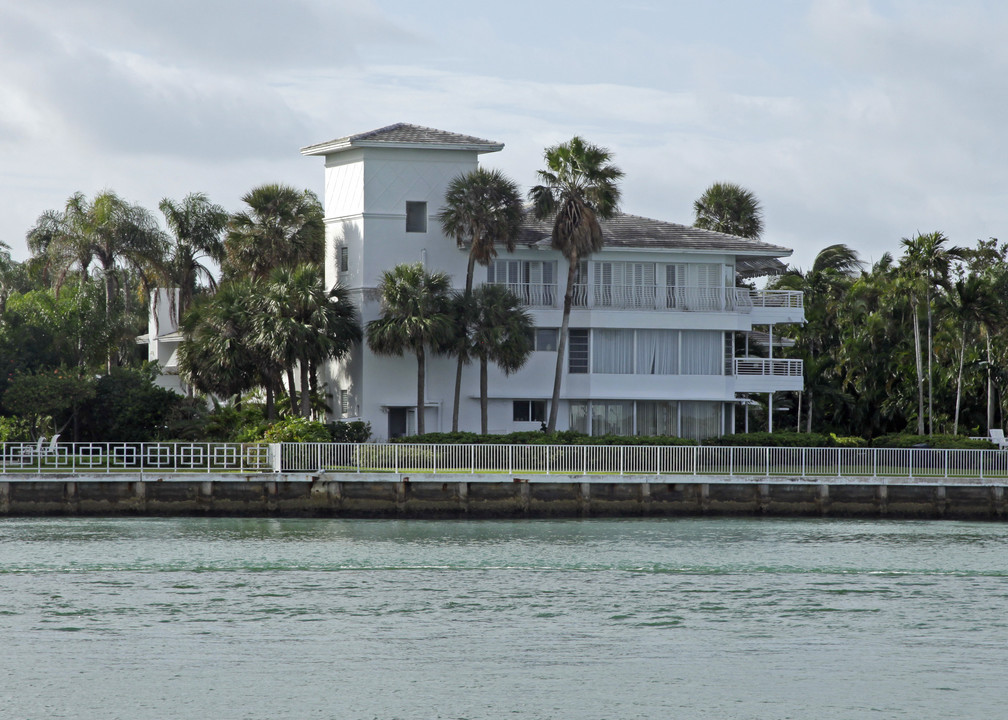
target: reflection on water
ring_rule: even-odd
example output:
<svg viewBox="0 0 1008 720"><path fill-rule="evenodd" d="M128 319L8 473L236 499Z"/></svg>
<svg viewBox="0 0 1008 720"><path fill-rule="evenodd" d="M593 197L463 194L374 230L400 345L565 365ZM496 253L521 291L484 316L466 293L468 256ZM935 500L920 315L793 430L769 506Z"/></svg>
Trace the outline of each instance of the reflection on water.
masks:
<svg viewBox="0 0 1008 720"><path fill-rule="evenodd" d="M0 630L2 637L0 701L6 717L439 718L714 718L999 717L1008 698L1000 674L1008 659L1008 537L1001 524L737 519L440 522L237 519L9 519L0 521Z"/></svg>

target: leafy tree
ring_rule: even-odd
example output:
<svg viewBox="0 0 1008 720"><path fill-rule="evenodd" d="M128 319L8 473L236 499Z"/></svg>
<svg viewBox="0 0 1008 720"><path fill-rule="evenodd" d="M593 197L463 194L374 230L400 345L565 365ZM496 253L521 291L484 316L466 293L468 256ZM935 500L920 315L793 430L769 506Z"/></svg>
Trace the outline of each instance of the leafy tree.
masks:
<svg viewBox="0 0 1008 720"><path fill-rule="evenodd" d="M321 262L324 243L323 208L316 195L308 190L299 191L292 187L280 184L266 184L253 189L242 198L248 209L234 214L230 219L224 247L225 251L224 276L228 278L245 275L264 280L275 268L295 265L305 262Z"/></svg>
<svg viewBox="0 0 1008 720"><path fill-rule="evenodd" d="M96 392L95 381L73 369L58 368L51 371L46 370L36 373L15 373L10 379L3 395L3 404L8 412L24 419L30 424L32 435L36 436L47 430L46 426L51 422L52 426L48 430L55 433L62 433L69 424L74 423L74 439L77 440L77 418L82 405L94 397Z"/></svg>
<svg viewBox="0 0 1008 720"><path fill-rule="evenodd" d="M491 361L507 374L519 370L526 362L532 351L531 337L533 326L531 317L522 307L518 298L503 285L483 285L472 294L471 301L473 305L471 339L471 354L479 359L480 375L481 434L488 433L487 407L488 401L488 366Z"/></svg>
<svg viewBox="0 0 1008 720"><path fill-rule="evenodd" d="M266 388L267 417L274 418L274 394L282 367L276 358L276 349L265 342L257 327L257 318L265 312L263 294L252 280L235 280L221 286L216 295L194 305L182 320L181 327L184 337L178 352L180 373L186 382L201 392L228 399L259 386Z"/></svg>
<svg viewBox="0 0 1008 720"><path fill-rule="evenodd" d="M143 442L166 438L168 420L172 414L184 401L183 397L154 383L157 365L149 365L143 368L113 368L111 373L96 380L93 396L86 405L82 427L82 439L96 441Z"/></svg>
<svg viewBox="0 0 1008 720"><path fill-rule="evenodd" d="M833 391L826 379L835 370L836 350L839 345L839 313L842 301L853 282L855 273L862 266L857 253L846 245L838 244L827 247L818 253L810 270L789 269L773 285L778 288L803 291L806 320L805 325L797 329L797 350L804 360L807 422L806 432L811 433L816 398L819 391L838 399L843 394Z"/></svg>
<svg viewBox="0 0 1008 720"><path fill-rule="evenodd" d="M62 212L50 211L42 215L28 234L29 246L35 252L46 256L46 262L58 272L57 288L74 266L80 271L82 284L86 281L87 271L93 259L100 267L105 286L105 320L111 323L116 312L116 294L120 287L120 266L135 272L146 284L163 266L167 244L164 234L148 211L141 206L128 203L109 190L98 193L91 202L80 192L71 196ZM105 370L110 371L113 361L113 353L110 347Z"/></svg>
<svg viewBox="0 0 1008 720"><path fill-rule="evenodd" d="M560 251L569 262L552 398L547 426L549 432L555 431L575 279L579 263L602 248L603 236L598 220L610 218L618 212L620 193L618 182L624 173L611 163L612 155L608 150L588 143L576 135L568 142L549 147L543 152L547 168L538 172L539 183L528 192L536 219L554 218L551 240L553 248Z"/></svg>
<svg viewBox="0 0 1008 720"><path fill-rule="evenodd" d="M727 182L717 182L710 185L694 203L695 227L753 239L760 239L764 228L762 207L754 193L736 184Z"/></svg>
<svg viewBox="0 0 1008 720"><path fill-rule="evenodd" d="M180 288L178 315L182 317L191 305L200 279L205 280L212 290L216 290L216 281L212 272L204 261L208 258L218 263L222 262L225 256L222 235L229 218L223 207L211 203L204 193L190 193L180 203L164 197L159 206L173 237L165 266L167 284Z"/></svg>
<svg viewBox="0 0 1008 720"><path fill-rule="evenodd" d="M420 263L398 265L382 274L378 289L381 300L382 316L367 324L366 333L367 342L372 351L381 355L398 356L412 351L417 359L417 433L424 434L424 392L427 348L443 347L451 336L453 328L449 305L450 282L448 276L441 272L428 273Z"/></svg>
<svg viewBox="0 0 1008 720"><path fill-rule="evenodd" d="M524 212L517 184L499 171L478 168L454 178L446 191L444 208L438 216L444 233L456 239L458 246L462 249L468 242L469 250L463 307L468 307L472 289L475 263L486 266L496 257L498 245L503 245L509 252L513 252L515 241L520 231ZM462 370L467 358L464 352L459 351L455 378L452 432L458 431L458 424ZM464 332L458 332L459 337L464 337Z"/></svg>
<svg viewBox="0 0 1008 720"><path fill-rule="evenodd" d="M924 380L918 312L919 305L922 299L926 306L928 325L928 434L933 434L933 374L932 370L933 350L933 315L932 298L938 288L947 288L951 261L962 256L962 249L957 247L946 247L947 238L939 231L926 234L918 233L914 238L901 240L904 252L901 268L904 280L911 295L914 318L915 357L917 369L919 406L918 421L918 435L924 435L924 423L923 390Z"/></svg>
<svg viewBox="0 0 1008 720"><path fill-rule="evenodd" d="M292 415L298 413L293 378L294 366L298 365L300 372L300 414L306 419L311 417L310 388L310 369L327 360L344 358L362 338L359 316L346 291L340 284L325 291L321 267L311 262L292 267L281 267L274 271L265 290L263 311L255 321L263 344L276 348L278 357L287 372Z"/></svg>

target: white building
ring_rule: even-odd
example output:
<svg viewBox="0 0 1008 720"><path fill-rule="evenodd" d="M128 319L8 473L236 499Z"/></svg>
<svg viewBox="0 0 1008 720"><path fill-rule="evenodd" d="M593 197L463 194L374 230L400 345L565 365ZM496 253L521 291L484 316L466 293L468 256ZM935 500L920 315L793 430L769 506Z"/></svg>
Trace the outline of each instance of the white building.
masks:
<svg viewBox="0 0 1008 720"><path fill-rule="evenodd" d="M776 324L805 322L801 292L736 289L736 277L755 277L778 271L790 248L626 214L602 223L606 247L581 264L572 313L557 427L597 434L664 434L698 438L732 432L736 408L745 394L802 389L802 365L798 360L737 357L735 335L765 327L773 339ZM364 324L381 314L376 289L382 272L399 263L422 261L429 269L447 272L459 289L464 285L468 252L442 233L437 218L449 180L477 167L479 154L500 151L504 144L403 123L303 148L301 154L325 158L326 283L343 282L360 308ZM489 432L540 429L552 394L557 336L561 321L566 260L550 246L551 223L528 221L514 254L501 249L491 268L476 267L476 282L505 283L528 307L536 325L534 353L523 369L507 377L490 366ZM337 418L359 417L369 421L377 439L412 433L415 427L416 367L413 356L381 357L362 346L343 364L332 364L326 378ZM451 430L455 359L428 357L425 420L427 432ZM479 430L478 368L474 364L464 370L460 430Z"/></svg>

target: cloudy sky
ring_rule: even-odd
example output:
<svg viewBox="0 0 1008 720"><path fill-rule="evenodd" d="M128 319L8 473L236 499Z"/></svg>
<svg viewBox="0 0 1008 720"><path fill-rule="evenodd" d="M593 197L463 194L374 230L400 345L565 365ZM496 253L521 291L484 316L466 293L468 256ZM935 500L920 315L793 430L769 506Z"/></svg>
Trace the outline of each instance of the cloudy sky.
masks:
<svg viewBox="0 0 1008 720"><path fill-rule="evenodd" d="M579 134L610 149L625 173L623 208L626 212L691 224L693 200L713 181L728 180L751 188L764 204L767 240L794 248L793 264L806 268L821 247L846 242L871 261L917 232L944 231L957 245L1008 235L1008 205L1005 201L1008 148L1008 3L842 0L555 2L474 3L470 0L234 0L0 0L0 235L19 260L27 256L24 234L43 210L60 208L72 192L110 189L155 211L159 200L201 190L230 210L239 208L241 195L259 183L280 181L322 192L322 160L299 156L302 146L403 121L503 141L504 151L483 158L528 188L547 146Z"/></svg>

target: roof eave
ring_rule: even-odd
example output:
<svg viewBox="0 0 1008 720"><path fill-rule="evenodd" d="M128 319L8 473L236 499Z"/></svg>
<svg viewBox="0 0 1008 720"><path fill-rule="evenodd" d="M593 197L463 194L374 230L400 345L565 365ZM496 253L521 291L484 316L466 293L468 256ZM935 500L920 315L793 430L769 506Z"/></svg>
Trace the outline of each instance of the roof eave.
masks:
<svg viewBox="0 0 1008 720"><path fill-rule="evenodd" d="M343 139L301 148L300 153L305 156L325 156L356 148L420 149L434 149L454 151L466 151L480 153L497 152L503 149L504 143L458 143L400 142L357 140L349 140Z"/></svg>

